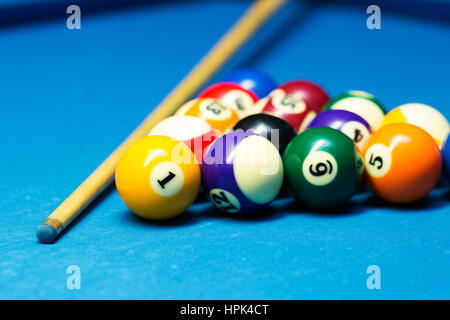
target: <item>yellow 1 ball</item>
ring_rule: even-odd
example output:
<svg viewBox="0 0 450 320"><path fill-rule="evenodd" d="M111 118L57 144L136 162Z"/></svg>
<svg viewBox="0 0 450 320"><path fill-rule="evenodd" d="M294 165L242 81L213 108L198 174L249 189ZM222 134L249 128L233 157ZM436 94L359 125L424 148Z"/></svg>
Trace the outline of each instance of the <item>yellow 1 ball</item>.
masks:
<svg viewBox="0 0 450 320"><path fill-rule="evenodd" d="M143 218L155 220L161 220L174 217L185 211L194 201L199 191L200 185L200 169L191 150L183 143L166 136L155 135L142 138L133 144L124 152L119 161L116 171L115 179L118 192L123 201L131 211Z"/></svg>

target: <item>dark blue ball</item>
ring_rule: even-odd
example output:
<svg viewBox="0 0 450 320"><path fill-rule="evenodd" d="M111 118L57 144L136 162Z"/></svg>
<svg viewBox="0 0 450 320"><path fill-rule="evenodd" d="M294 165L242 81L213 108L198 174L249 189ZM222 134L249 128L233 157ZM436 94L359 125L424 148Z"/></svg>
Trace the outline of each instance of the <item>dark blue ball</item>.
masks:
<svg viewBox="0 0 450 320"><path fill-rule="evenodd" d="M254 92L260 99L266 97L273 90L277 87L277 86L273 79L266 74L258 70L250 68L243 69L239 69L229 74L223 81L237 83L246 89Z"/></svg>
<svg viewBox="0 0 450 320"><path fill-rule="evenodd" d="M443 172L445 177L448 183L449 182L450 184L450 135L449 135L443 145L441 152L442 152L443 168Z"/></svg>

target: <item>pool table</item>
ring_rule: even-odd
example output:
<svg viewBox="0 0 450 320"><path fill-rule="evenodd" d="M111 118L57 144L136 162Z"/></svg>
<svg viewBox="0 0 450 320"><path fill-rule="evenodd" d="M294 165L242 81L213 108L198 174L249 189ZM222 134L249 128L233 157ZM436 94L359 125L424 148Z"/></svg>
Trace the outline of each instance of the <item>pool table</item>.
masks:
<svg viewBox="0 0 450 320"><path fill-rule="evenodd" d="M79 185L167 94L250 5L250 1L111 1L0 0L0 130L3 144L0 159L0 299L450 299L450 194L444 181L424 200L408 206L392 206L377 199L367 190L361 191L345 206L326 214L299 207L289 197L277 199L266 211L250 216L228 216L217 211L201 195L189 210L174 220L157 223L145 221L132 214L121 201L114 186L109 187L52 245L40 244L35 235L36 227ZM390 109L407 102L421 102L434 106L450 119L450 4L444 1L378 2L381 9L381 29L367 29L367 1L299 1L290 2L269 21L210 82L218 81L235 68L254 67L268 73L279 83L296 78L310 79L320 84L333 96L354 89L372 92ZM66 5L78 3L82 11L80 31L66 28ZM377 269L378 289L368 285ZM79 288L69 285L76 274Z"/></svg>

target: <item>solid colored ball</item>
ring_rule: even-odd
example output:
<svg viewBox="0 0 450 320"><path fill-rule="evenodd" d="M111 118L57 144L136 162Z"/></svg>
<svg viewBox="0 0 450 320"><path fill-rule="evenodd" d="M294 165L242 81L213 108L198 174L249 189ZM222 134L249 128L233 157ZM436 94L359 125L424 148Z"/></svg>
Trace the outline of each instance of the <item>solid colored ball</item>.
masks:
<svg viewBox="0 0 450 320"><path fill-rule="evenodd" d="M119 195L128 208L142 218L157 220L172 218L184 212L194 201L199 191L200 185L200 167L190 149L183 143L166 136L155 135L145 137L132 144L122 155L116 169L115 181Z"/></svg>
<svg viewBox="0 0 450 320"><path fill-rule="evenodd" d="M287 122L280 118L267 114L254 114L256 115L251 115L240 120L233 128L235 130L241 129L241 130L254 132L255 133L270 140L277 148L281 154L283 153L288 144L296 135L295 130Z"/></svg>
<svg viewBox="0 0 450 320"><path fill-rule="evenodd" d="M231 82L219 82L208 87L201 92L198 97L201 98L213 98L219 101L223 104L231 108L238 114L239 118L242 118L249 114L253 113L252 109L254 104L258 101L257 95L253 92L249 90L245 89L241 86L235 83Z"/></svg>
<svg viewBox="0 0 450 320"><path fill-rule="evenodd" d="M427 105L419 103L409 103L397 107L385 115L382 126L394 123L407 123L415 125L427 131L435 140L440 148L450 131L450 125L446 118L437 110Z"/></svg>
<svg viewBox="0 0 450 320"><path fill-rule="evenodd" d="M196 117L204 120L214 129L220 134L224 133L226 130L231 128L239 121L239 117L235 111L229 107L228 107L217 100L212 98L197 98L199 99L194 99L187 102L177 110L175 114L176 116L185 115Z"/></svg>
<svg viewBox="0 0 450 320"><path fill-rule="evenodd" d="M297 132L303 131L309 123L323 108L329 100L329 97L325 90L318 85L310 81L304 80L294 80L285 83L278 87L270 93L268 99L261 101L256 104L256 108L262 108L262 112L272 114L281 118L288 122Z"/></svg>
<svg viewBox="0 0 450 320"><path fill-rule="evenodd" d="M325 110L346 110L354 113L360 116L369 123L373 131L377 130L381 125L387 110L384 107L372 94L362 91L350 91L337 97L328 102L326 106L325 105Z"/></svg>
<svg viewBox="0 0 450 320"><path fill-rule="evenodd" d="M443 169L444 175L448 182L450 183L450 139L449 141L450 134L445 140L442 147L442 151Z"/></svg>
<svg viewBox="0 0 450 320"><path fill-rule="evenodd" d="M442 163L440 150L433 138L424 130L416 126L405 123L393 123L385 126L372 134L367 143L363 152L364 162L369 185L374 194L386 201L397 204L414 202L423 198L432 190L438 181L441 173Z"/></svg>
<svg viewBox="0 0 450 320"><path fill-rule="evenodd" d="M233 82L238 84L245 89L254 92L260 99L265 97L270 94L270 92L276 88L276 84L272 78L265 73L253 68L245 68L243 69L239 69L229 74L224 79L224 81L229 82Z"/></svg>
<svg viewBox="0 0 450 320"><path fill-rule="evenodd" d="M290 192L299 203L315 209L324 209L336 207L348 201L356 191L364 171L363 164L361 156L352 140L346 135L338 130L327 127L317 127L306 130L295 137L288 146L283 155L283 160L288 188Z"/></svg>
<svg viewBox="0 0 450 320"><path fill-rule="evenodd" d="M322 112L315 117L308 126L308 128L319 127L328 127L333 128L339 130L344 133L352 139L360 150L362 150L372 131L369 124L361 117L354 113L344 110L328 110L323 112Z"/></svg>
<svg viewBox="0 0 450 320"><path fill-rule="evenodd" d="M209 200L219 209L228 213L248 213L258 211L270 204L277 197L282 185L284 172L281 157L275 146L268 140L251 132L246 132L239 130L224 135L212 143L208 148L205 153L201 167L203 189Z"/></svg>
<svg viewBox="0 0 450 320"><path fill-rule="evenodd" d="M165 119L159 123L150 131L149 135L162 135L170 137L176 140L181 141L187 145L195 155L197 160L201 161L205 148L217 138L217 134L207 122L199 118L182 115L180 116L173 116Z"/></svg>

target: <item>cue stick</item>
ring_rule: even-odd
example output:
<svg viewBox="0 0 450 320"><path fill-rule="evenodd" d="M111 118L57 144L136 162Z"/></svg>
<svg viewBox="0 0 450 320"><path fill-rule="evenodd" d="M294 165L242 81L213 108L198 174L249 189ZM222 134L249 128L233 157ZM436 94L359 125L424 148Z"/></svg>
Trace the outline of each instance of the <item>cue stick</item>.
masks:
<svg viewBox="0 0 450 320"><path fill-rule="evenodd" d="M51 214L47 219L38 226L36 234L41 243L52 243L57 237L98 195L102 193L113 180L117 164L123 152L133 143L142 137L147 136L153 126L170 115L183 103L202 87L258 29L266 21L288 0L255 0L243 15L226 33L191 71L144 120L108 158L64 201Z"/></svg>

